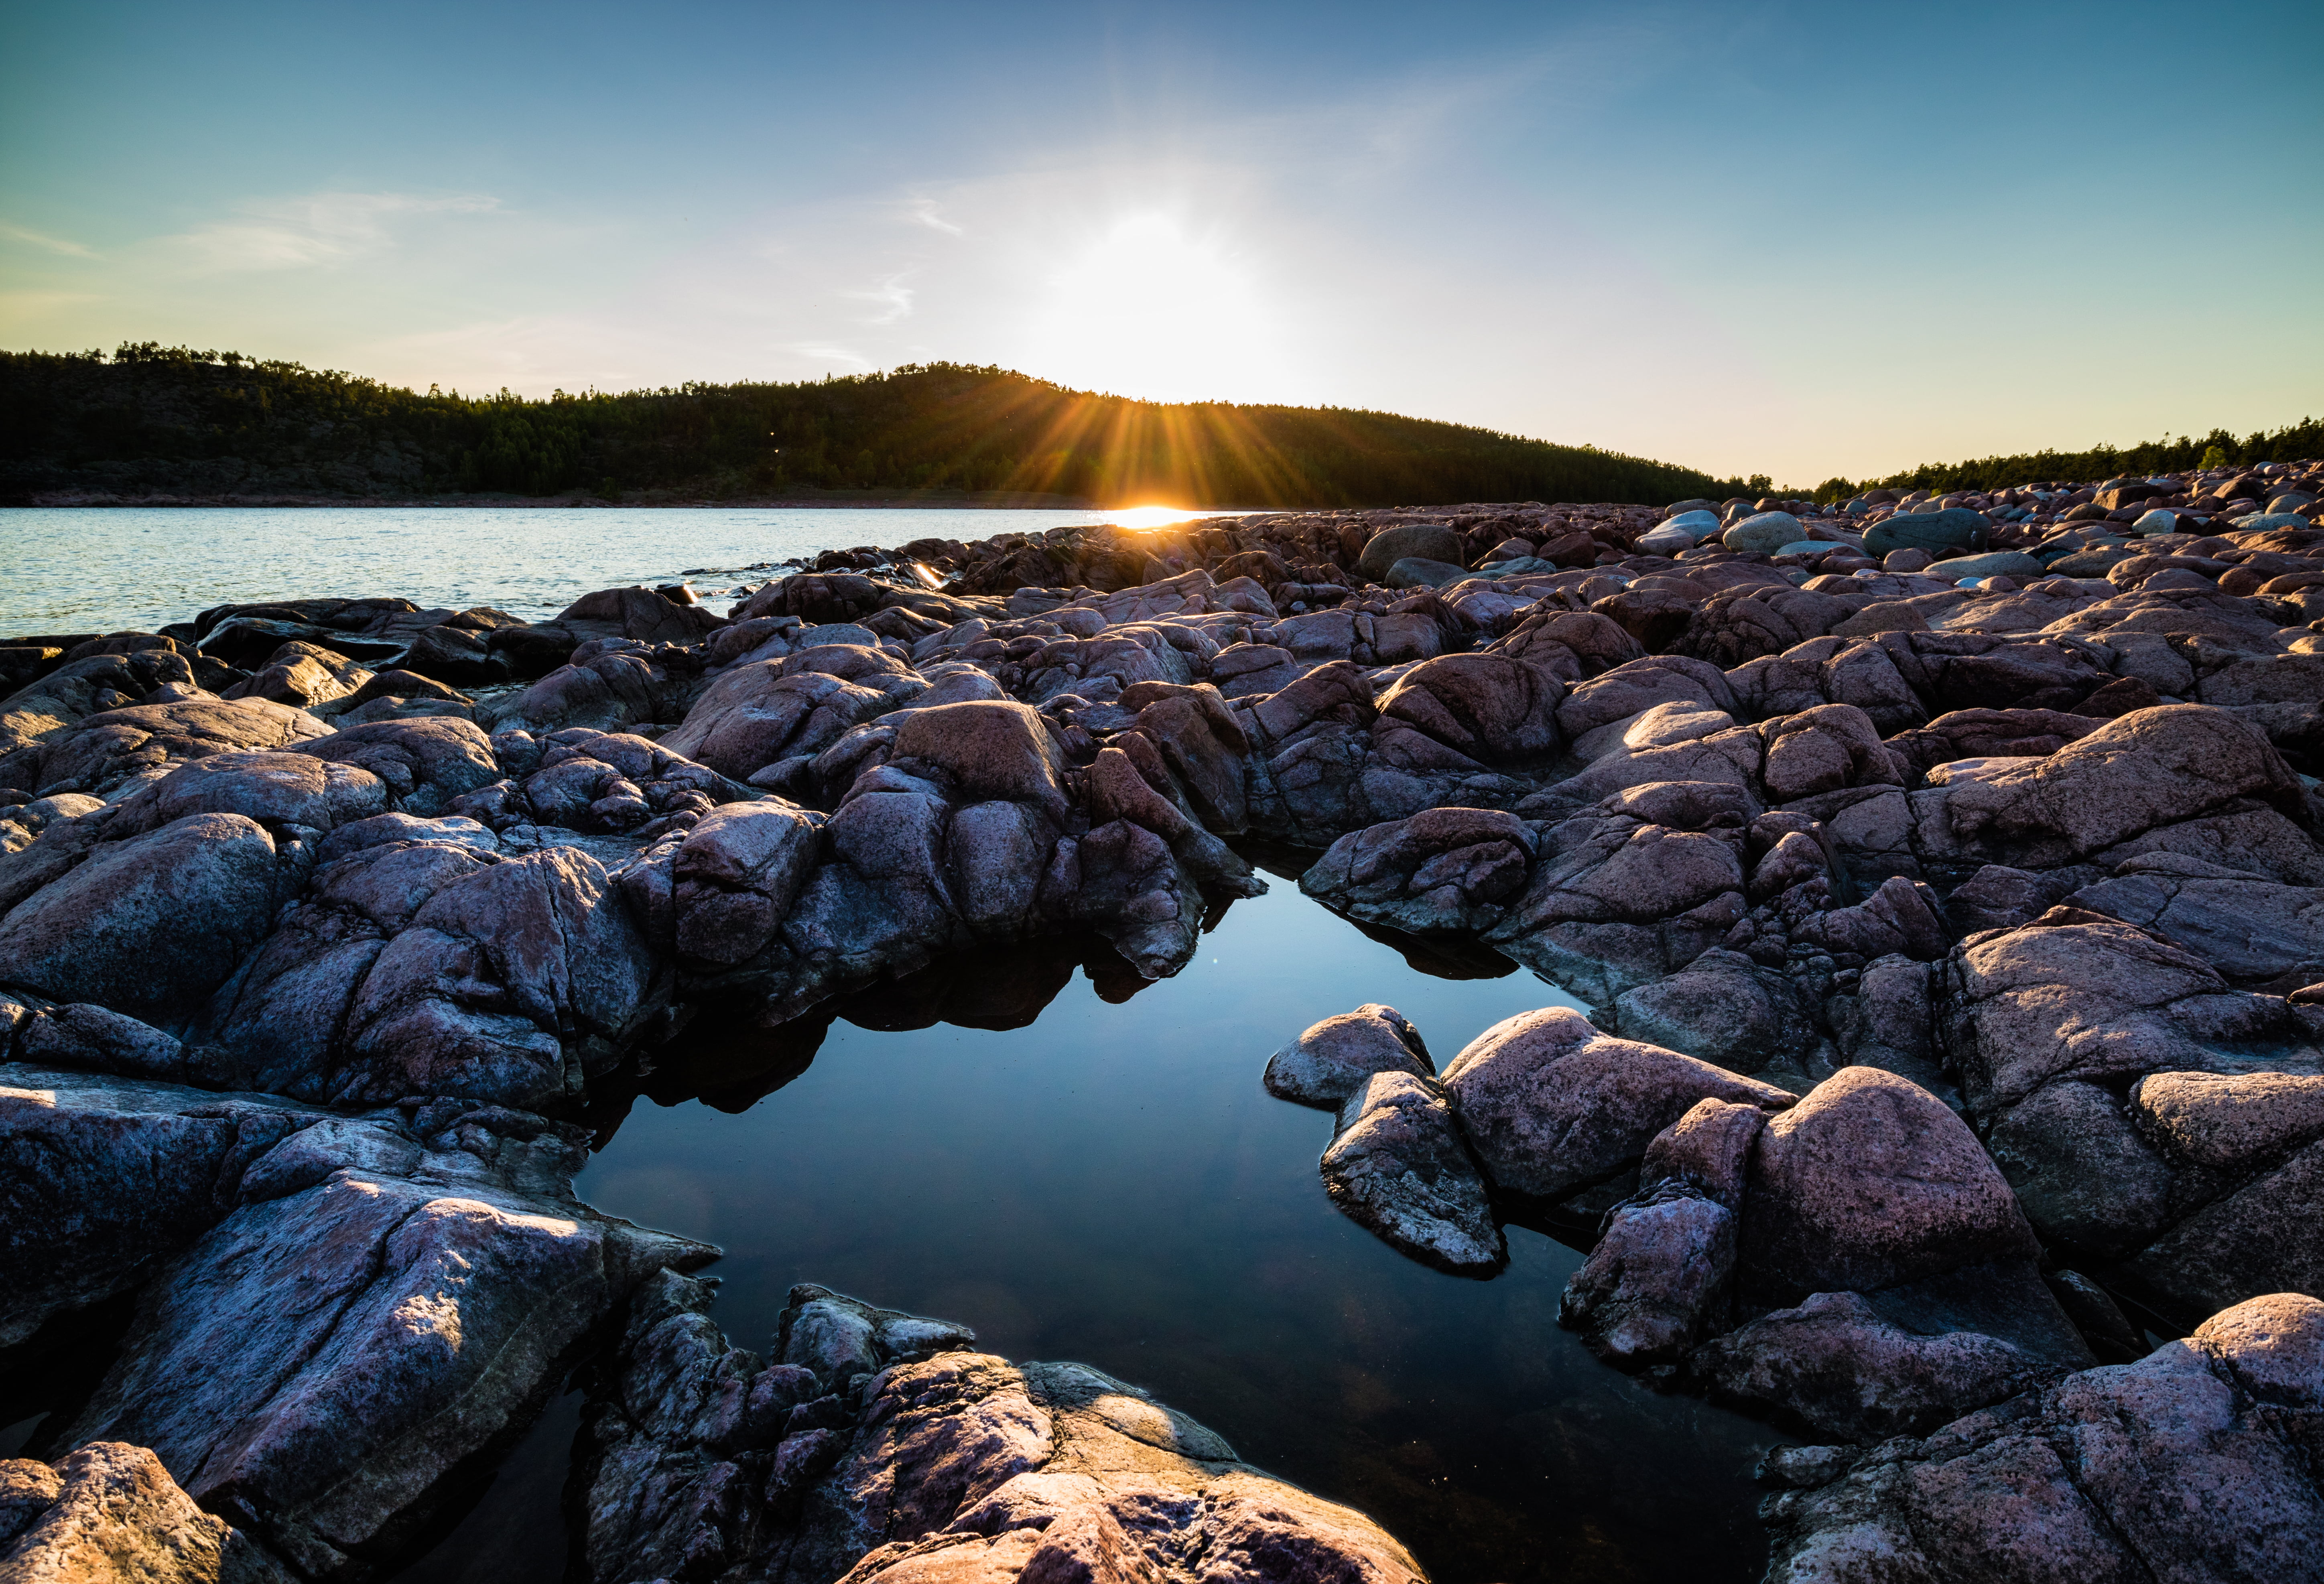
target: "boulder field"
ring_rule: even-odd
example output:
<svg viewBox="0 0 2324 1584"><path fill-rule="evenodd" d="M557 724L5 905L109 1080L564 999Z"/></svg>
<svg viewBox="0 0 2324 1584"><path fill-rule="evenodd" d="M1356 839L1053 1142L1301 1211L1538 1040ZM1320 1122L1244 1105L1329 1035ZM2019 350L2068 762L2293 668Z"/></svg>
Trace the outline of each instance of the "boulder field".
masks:
<svg viewBox="0 0 2324 1584"><path fill-rule="evenodd" d="M595 1385L568 1492L577 1570L592 1579L1422 1579L1421 1566L1372 1522L1252 1469L1212 1432L1095 1370L982 1355L965 1329L801 1285L766 1358L730 1344L709 1317L711 1248L604 1217L573 1197L593 1104L647 1082L706 1008L784 1044L838 1002L967 962L1104 953L1111 999L1185 965L1215 910L1263 889L1249 852L1358 925L1527 967L1572 999L1489 1028L1440 1068L1410 1020L1374 1004L1308 1029L1266 1064L1270 1092L1334 1114L1320 1175L1333 1202L1402 1253L1460 1277L1494 1277L1515 1224L1582 1249L1560 1315L1610 1366L1757 1412L1810 1442L1769 1458L1775 1579L2289 1579L2324 1577L2324 544L2310 465L1960 496L1285 513L831 553L711 612L684 586L598 591L544 623L376 598L221 607L161 631L0 641L0 1359L32 1360L100 1313L124 1327L98 1379L47 1406L33 1444L0 1463L0 1578L367 1580L400 1568L505 1454L579 1362Z"/></svg>

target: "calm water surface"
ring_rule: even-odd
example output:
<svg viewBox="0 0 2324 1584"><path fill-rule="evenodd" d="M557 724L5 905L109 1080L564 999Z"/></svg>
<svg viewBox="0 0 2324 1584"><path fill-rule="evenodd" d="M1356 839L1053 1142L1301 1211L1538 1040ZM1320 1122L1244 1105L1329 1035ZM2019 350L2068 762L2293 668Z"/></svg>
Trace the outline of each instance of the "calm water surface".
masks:
<svg viewBox="0 0 2324 1584"><path fill-rule="evenodd" d="M1259 1078L1268 1053L1312 1022L1372 999L1390 1003L1419 1024L1440 1066L1489 1025L1522 1009L1572 1001L1532 976L1435 978L1277 880L1268 897L1233 904L1187 969L1121 1001L1118 977L1075 969L1074 947L962 960L850 1002L798 1076L752 1104L752 1095L797 1069L813 1037L737 1044L708 1028L679 1042L660 1103L641 1097L579 1182L581 1195L609 1211L723 1245L716 1317L738 1343L766 1351L788 1285L812 1279L890 1306L969 1322L989 1349L1014 1358L1084 1360L1145 1387L1222 1433L1245 1459L1320 1494L1362 1507L1412 1547L1442 1584L1527 1580L1749 1580L1765 1565L1749 1468L1777 1435L1758 1423L1646 1387L1597 1363L1554 1322L1559 1293L1582 1255L1537 1233L1511 1227L1512 1266L1490 1283L1443 1276L1402 1258L1331 1208L1315 1173L1331 1118L1267 1096ZM465 1524L406 1579L554 1580L564 1555L554 1496L578 1414L567 1397ZM714 1104L678 1096L708 1081Z"/></svg>
<svg viewBox="0 0 2324 1584"><path fill-rule="evenodd" d="M579 1193L609 1211L723 1245L718 1319L740 1344L765 1349L790 1284L813 1279L884 1304L968 1322L1001 1355L1092 1362L1209 1423L1258 1466L1374 1515L1445 1584L1529 1580L1748 1580L1764 1561L1748 1469L1775 1434L1755 1422L1646 1388L1596 1363L1554 1321L1559 1293L1582 1256L1537 1232L1512 1228L1509 1271L1484 1284L1441 1275L1404 1259L1331 1209L1314 1171L1331 1119L1268 1098L1259 1082L1267 1054L1315 1019L1379 999L1416 1020L1441 1064L1492 1022L1566 997L1527 974L1457 978L1423 971L1277 881L1268 898L1233 904L1179 977L1139 989L1102 947L1058 945L954 960L769 1036L697 1021L624 1116L616 1108ZM832 547L979 536L1105 520L1081 511L313 509L0 511L0 633L149 628L225 602L394 593L430 606L487 603L537 620L593 588L692 576L704 589L761 580L753 566ZM580 1408L572 1395L557 1403L466 1519L403 1579L556 1584L566 1561L558 1499Z"/></svg>
<svg viewBox="0 0 2324 1584"><path fill-rule="evenodd" d="M923 537L973 539L1112 520L1108 513L1076 510L498 508L316 508L0 509L0 548L8 574L0 582L0 634L149 630L217 604L292 598L402 595L424 607L491 605L534 621L555 614L581 594L604 587L694 577L706 591L768 576L752 568L832 548L892 548Z"/></svg>

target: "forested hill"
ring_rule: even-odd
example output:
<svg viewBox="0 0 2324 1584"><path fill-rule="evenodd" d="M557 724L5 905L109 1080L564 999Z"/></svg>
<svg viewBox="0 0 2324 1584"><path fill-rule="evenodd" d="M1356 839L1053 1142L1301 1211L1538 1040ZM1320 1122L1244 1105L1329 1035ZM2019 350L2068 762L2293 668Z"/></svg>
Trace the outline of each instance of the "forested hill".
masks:
<svg viewBox="0 0 2324 1584"><path fill-rule="evenodd" d="M937 364L811 382L713 385L535 399L415 391L300 364L140 344L107 355L0 353L0 498L20 503L47 495L411 497L488 493L543 496L577 492L615 499L767 499L830 491L1044 493L1111 506L1151 499L1183 504L1315 507L1531 500L1661 503L1694 495L1725 496L1767 481L1716 480L1693 470L1599 450L1378 412L1217 403L1168 405L1079 392L1000 368Z"/></svg>

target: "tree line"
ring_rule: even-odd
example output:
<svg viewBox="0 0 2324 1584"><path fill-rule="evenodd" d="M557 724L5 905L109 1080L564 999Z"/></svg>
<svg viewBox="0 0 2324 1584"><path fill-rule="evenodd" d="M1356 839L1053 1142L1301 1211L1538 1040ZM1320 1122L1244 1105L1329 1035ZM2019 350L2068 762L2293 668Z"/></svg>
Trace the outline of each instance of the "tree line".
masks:
<svg viewBox="0 0 2324 1584"><path fill-rule="evenodd" d="M1843 477L1831 478L1816 488L1814 499L1827 502L1846 499L1866 489L1989 490L2052 482L2091 483L2123 474L2163 474L2324 457L2324 421L2307 417L2296 424L2240 437L2218 428L2201 437L2169 437L2123 448L2103 444L2081 452L2042 451L1945 464L1931 463L1886 477L1852 482Z"/></svg>
<svg viewBox="0 0 2324 1584"><path fill-rule="evenodd" d="M1368 410L1211 402L1165 404L1074 391L1002 368L937 363L811 382L704 383L612 393L557 391L545 399L412 390L290 362L137 342L106 354L0 353L0 492L15 500L45 491L185 493L288 492L357 496L475 493L740 499L825 492L1045 493L1117 506L1150 499L1192 505L1328 508L1488 501L1601 500L1650 504L1766 488L1766 480L1716 479L1697 470L1605 450Z"/></svg>

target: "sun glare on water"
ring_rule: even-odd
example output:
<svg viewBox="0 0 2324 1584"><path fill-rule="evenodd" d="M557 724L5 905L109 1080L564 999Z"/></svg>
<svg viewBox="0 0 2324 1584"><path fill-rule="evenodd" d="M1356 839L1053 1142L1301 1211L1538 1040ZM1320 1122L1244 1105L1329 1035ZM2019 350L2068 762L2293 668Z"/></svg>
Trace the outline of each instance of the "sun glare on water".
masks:
<svg viewBox="0 0 2324 1584"><path fill-rule="evenodd" d="M1112 511L1110 515L1112 521L1120 526L1139 530L1153 530L1189 520L1199 513L1184 508L1161 505L1145 505Z"/></svg>
<svg viewBox="0 0 2324 1584"><path fill-rule="evenodd" d="M1261 393L1276 376L1275 327L1247 269L1216 239L1190 235L1176 220L1158 214L1122 219L1054 280L1040 327L1040 367L1063 383L1156 401L1249 400Z"/></svg>

